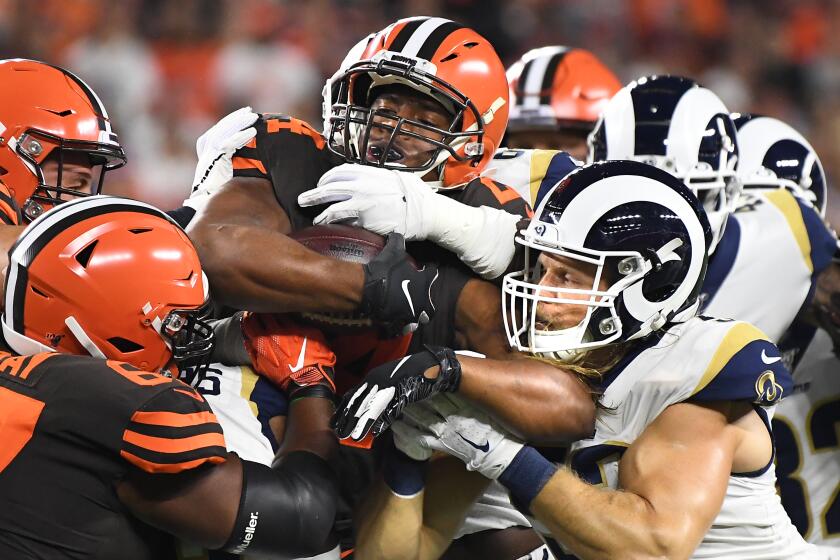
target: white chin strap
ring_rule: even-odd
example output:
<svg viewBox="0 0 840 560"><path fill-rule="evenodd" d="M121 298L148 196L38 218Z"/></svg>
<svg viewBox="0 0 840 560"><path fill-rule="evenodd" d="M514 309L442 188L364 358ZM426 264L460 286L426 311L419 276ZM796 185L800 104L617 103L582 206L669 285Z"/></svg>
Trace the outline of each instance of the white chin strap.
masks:
<svg viewBox="0 0 840 560"><path fill-rule="evenodd" d="M581 358L589 349L585 348L575 348L563 350L547 350L551 348L579 346L584 342L586 318L577 325L565 329L540 331L530 329L529 336L529 344L535 354L543 357L552 358L566 362L573 363Z"/></svg>
<svg viewBox="0 0 840 560"><path fill-rule="evenodd" d="M73 316L68 316L65 320L66 325L77 340L88 352L93 357L104 359L107 359L106 355L102 352L90 338L78 322Z"/></svg>

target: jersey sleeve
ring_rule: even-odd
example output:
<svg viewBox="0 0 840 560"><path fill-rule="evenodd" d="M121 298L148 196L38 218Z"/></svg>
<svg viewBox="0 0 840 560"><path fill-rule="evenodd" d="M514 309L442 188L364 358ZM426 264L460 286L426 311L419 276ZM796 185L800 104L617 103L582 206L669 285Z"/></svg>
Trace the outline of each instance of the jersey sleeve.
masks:
<svg viewBox="0 0 840 560"><path fill-rule="evenodd" d="M222 429L206 401L193 388L181 383L174 383L147 401L133 413L123 433L120 454L129 463L142 470L151 473L178 473L206 464L223 463L226 459L227 452Z"/></svg>
<svg viewBox="0 0 840 560"><path fill-rule="evenodd" d="M490 165L493 170L493 179L516 190L533 208L537 207L542 199L550 190L558 182L581 164L565 152L557 150L526 149L510 149L502 148L495 153Z"/></svg>
<svg viewBox="0 0 840 560"><path fill-rule="evenodd" d="M520 216L524 219L529 219L533 214L530 204L514 189L506 185L485 177L472 180L462 191L456 191L455 199L469 206L477 207L486 206L503 210Z"/></svg>
<svg viewBox="0 0 840 560"><path fill-rule="evenodd" d="M724 334L693 391L690 399L699 402L734 400L749 401L761 406L770 406L776 404L783 397L792 394L793 381L778 349L759 329L747 323L734 321L726 323L731 325Z"/></svg>
<svg viewBox="0 0 840 560"><path fill-rule="evenodd" d="M327 150L325 138L307 122L283 115L262 115L255 124L256 136L244 146L235 152L232 159L233 176L267 179L271 182L276 199L290 218L293 230L311 225L312 218L322 211L321 207L301 208L297 202L298 195L315 187L321 176L330 169L341 163L340 157Z"/></svg>
<svg viewBox="0 0 840 560"><path fill-rule="evenodd" d="M0 182L0 224L11 225L22 225L22 215L18 205L12 196L9 190L4 183Z"/></svg>
<svg viewBox="0 0 840 560"><path fill-rule="evenodd" d="M814 278L829 265L837 248L837 241L835 233L823 220L815 208L809 203L797 197L785 188L766 193L765 198L782 213L790 228L802 253L802 257L808 267L814 273Z"/></svg>

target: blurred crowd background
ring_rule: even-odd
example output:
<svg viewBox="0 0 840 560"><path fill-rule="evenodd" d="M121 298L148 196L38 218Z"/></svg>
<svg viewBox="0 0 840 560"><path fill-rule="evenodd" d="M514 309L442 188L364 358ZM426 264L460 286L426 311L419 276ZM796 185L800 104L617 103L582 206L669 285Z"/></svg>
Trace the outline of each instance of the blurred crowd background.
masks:
<svg viewBox="0 0 840 560"><path fill-rule="evenodd" d="M129 158L129 165L108 178L106 192L127 194L167 208L177 207L188 193L196 161L194 141L210 125L229 111L247 104L259 111L291 114L320 126L320 95L324 79L333 73L350 46L367 34L407 15L439 15L470 25L490 39L507 65L531 48L554 43L592 49L625 81L653 72L679 73L696 79L719 94L731 110L756 112L779 117L801 130L814 145L825 166L830 184L835 185L840 173L840 4L835 0L145 0L0 0L0 56L33 58L69 67L94 87L108 109ZM829 195L829 220L840 227L840 193L835 188Z"/></svg>

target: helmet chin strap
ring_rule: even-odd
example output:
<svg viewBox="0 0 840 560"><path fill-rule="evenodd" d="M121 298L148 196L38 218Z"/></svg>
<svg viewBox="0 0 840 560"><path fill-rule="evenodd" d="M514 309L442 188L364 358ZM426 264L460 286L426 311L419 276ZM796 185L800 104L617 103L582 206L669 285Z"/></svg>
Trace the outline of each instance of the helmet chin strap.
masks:
<svg viewBox="0 0 840 560"><path fill-rule="evenodd" d="M106 355L101 351L87 334L76 319L72 316L68 316L65 320L66 325L77 340L88 352L91 356L103 359L107 359Z"/></svg>
<svg viewBox="0 0 840 560"><path fill-rule="evenodd" d="M531 330L529 337L529 342L532 348L538 348L541 346L549 346L549 341L551 346L555 346L559 343L569 346L577 346L583 342L584 334L584 327L588 320L588 317L575 326L558 330L540 332ZM542 351L534 351L534 354L543 357L556 359L568 363L574 363L581 360L588 349L572 348L573 349Z"/></svg>

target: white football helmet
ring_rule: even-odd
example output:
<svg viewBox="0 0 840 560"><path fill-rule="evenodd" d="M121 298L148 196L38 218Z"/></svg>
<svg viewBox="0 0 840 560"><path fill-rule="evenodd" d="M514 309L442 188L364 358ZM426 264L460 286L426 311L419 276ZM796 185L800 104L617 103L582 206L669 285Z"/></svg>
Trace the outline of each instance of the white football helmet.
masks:
<svg viewBox="0 0 840 560"><path fill-rule="evenodd" d="M714 250L723 233L729 215L734 211L741 189L736 173L738 146L735 127L723 102L711 91L686 78L665 75L643 77L622 88L609 102L589 138L589 162L622 159L639 161L654 165L681 179L698 197L706 210L714 236L710 251Z"/></svg>
<svg viewBox="0 0 840 560"><path fill-rule="evenodd" d="M822 164L814 149L804 137L789 125L775 118L748 114L732 114L737 129L738 141L740 151L738 169L738 175L743 186L744 194L757 190L773 190L786 187L799 197L811 202L824 218L825 213L827 184Z"/></svg>
<svg viewBox="0 0 840 560"><path fill-rule="evenodd" d="M608 161L587 165L567 175L544 198L527 228L514 241L525 247L522 270L506 275L503 281L503 315L509 344L520 351L570 361L591 349L610 344L643 338L670 322L685 320L696 313L698 296L705 274L711 231L706 215L695 197L683 183L672 175L652 166L632 161ZM596 266L591 289L570 288L552 285L534 251ZM583 306L587 309L580 323L571 327L554 329L540 322L540 304L562 304ZM606 290L600 289L602 278L607 280Z"/></svg>

